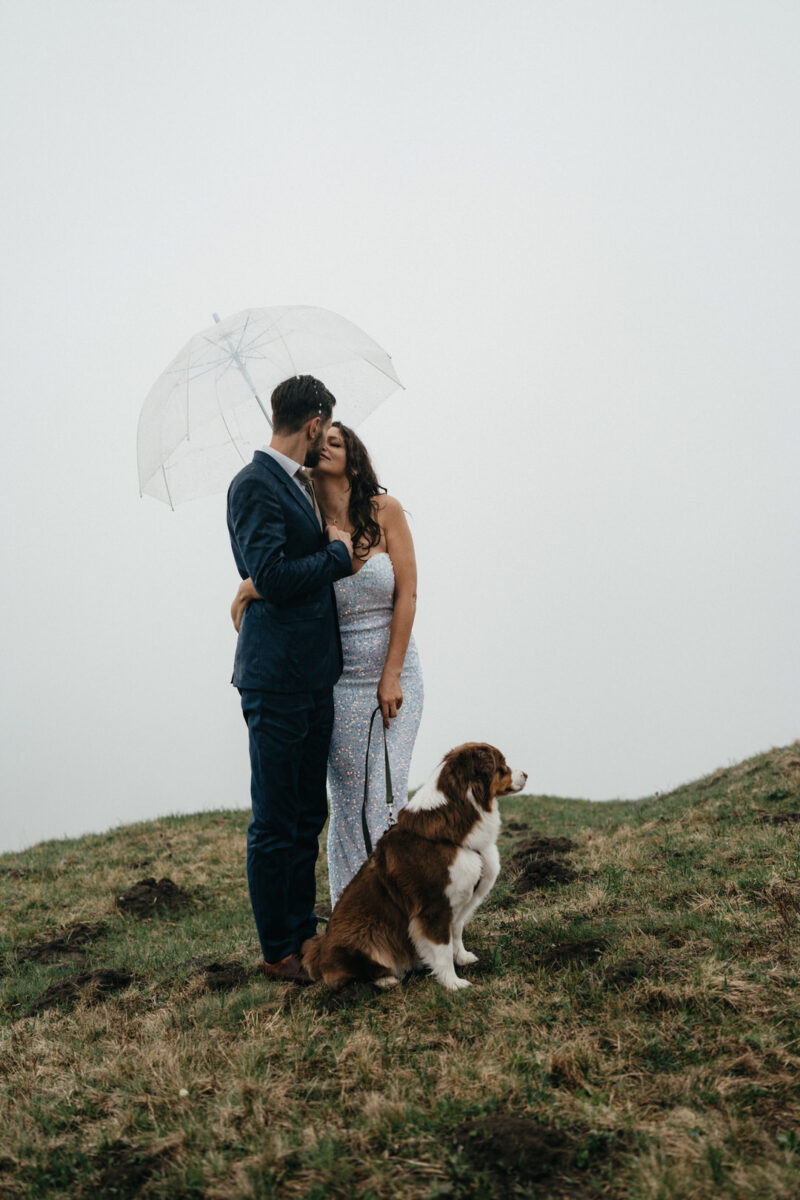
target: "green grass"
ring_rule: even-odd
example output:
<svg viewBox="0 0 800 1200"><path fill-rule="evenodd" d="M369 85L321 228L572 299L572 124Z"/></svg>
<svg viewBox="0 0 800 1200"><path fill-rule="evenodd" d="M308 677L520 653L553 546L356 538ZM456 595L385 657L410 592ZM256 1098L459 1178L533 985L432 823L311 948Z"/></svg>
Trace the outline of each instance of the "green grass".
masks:
<svg viewBox="0 0 800 1200"><path fill-rule="evenodd" d="M386 994L362 984L333 997L320 985L304 990L267 982L253 971L258 957L244 874L245 812L167 818L73 841L48 842L0 859L0 901L4 917L0 948L0 1195L24 1197L302 1197L445 1198L534 1196L651 1198L790 1197L800 1195L800 1009L798 952L800 904L800 742L658 797L606 804L528 796L503 801L504 818L526 827L501 836L504 859L533 831L572 837L573 882L520 894L509 867L467 930L466 944L481 955L470 989L453 995L421 975ZM122 914L114 897L142 877L170 877L194 898L190 909L139 919ZM131 986L33 1012L35 1001L52 983L100 967L132 974ZM92 939L41 962L23 961L25 944L79 922L104 923ZM225 990L210 991L203 963L241 963L245 975ZM327 895L325 862L320 858L320 893Z"/></svg>

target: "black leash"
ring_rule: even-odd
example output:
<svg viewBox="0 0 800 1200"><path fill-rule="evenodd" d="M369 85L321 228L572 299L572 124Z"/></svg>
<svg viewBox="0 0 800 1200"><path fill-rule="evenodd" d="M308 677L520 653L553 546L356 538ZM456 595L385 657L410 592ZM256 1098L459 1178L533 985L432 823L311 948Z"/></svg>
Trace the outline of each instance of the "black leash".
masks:
<svg viewBox="0 0 800 1200"><path fill-rule="evenodd" d="M381 711L380 705L372 713L370 721L366 755L364 792L361 817L363 836L368 857L372 852L372 845L366 815L369 781L369 755L372 735L375 718ZM386 801L391 814L393 803L393 791L390 766L386 736L386 728L382 724L384 736L384 748L386 783Z"/></svg>

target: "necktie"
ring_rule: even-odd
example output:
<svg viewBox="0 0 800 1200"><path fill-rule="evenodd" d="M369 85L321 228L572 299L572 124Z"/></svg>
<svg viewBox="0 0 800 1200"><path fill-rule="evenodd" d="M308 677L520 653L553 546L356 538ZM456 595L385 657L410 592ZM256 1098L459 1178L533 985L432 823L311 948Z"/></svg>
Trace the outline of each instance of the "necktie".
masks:
<svg viewBox="0 0 800 1200"><path fill-rule="evenodd" d="M316 497L311 476L305 468L299 467L294 476L299 480L307 494L312 505L321 530L323 526L322 518Z"/></svg>

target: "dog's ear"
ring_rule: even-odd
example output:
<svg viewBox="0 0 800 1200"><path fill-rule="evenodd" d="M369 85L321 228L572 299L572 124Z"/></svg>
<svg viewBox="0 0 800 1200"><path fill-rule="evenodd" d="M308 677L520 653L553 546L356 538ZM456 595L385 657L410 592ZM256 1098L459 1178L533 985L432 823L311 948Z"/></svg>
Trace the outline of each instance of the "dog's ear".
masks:
<svg viewBox="0 0 800 1200"><path fill-rule="evenodd" d="M497 768L497 764L494 752L487 746L476 746L473 751L473 765L471 775L471 788L476 801L480 806L488 811L491 806L493 795L492 786Z"/></svg>

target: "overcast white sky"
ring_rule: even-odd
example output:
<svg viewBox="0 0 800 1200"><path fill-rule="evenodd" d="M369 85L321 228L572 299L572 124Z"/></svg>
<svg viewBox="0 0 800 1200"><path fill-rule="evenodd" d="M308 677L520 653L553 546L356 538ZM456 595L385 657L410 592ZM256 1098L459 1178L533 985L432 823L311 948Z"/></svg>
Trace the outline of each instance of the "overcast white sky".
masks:
<svg viewBox="0 0 800 1200"><path fill-rule="evenodd" d="M135 439L139 407L158 373L212 314L275 304L320 304L353 320L390 351L405 388L360 427L384 482L412 514L421 575L417 635L426 678L426 707L410 778L417 785L449 746L469 738L496 742L539 792L601 799L647 795L800 735L798 384L800 9L792 0L539 1L190 0L1 0L2 344L2 804L1 850L170 812L249 804L247 733L229 680L235 639L227 611L237 581L225 530L224 495L171 510L137 494Z"/></svg>

